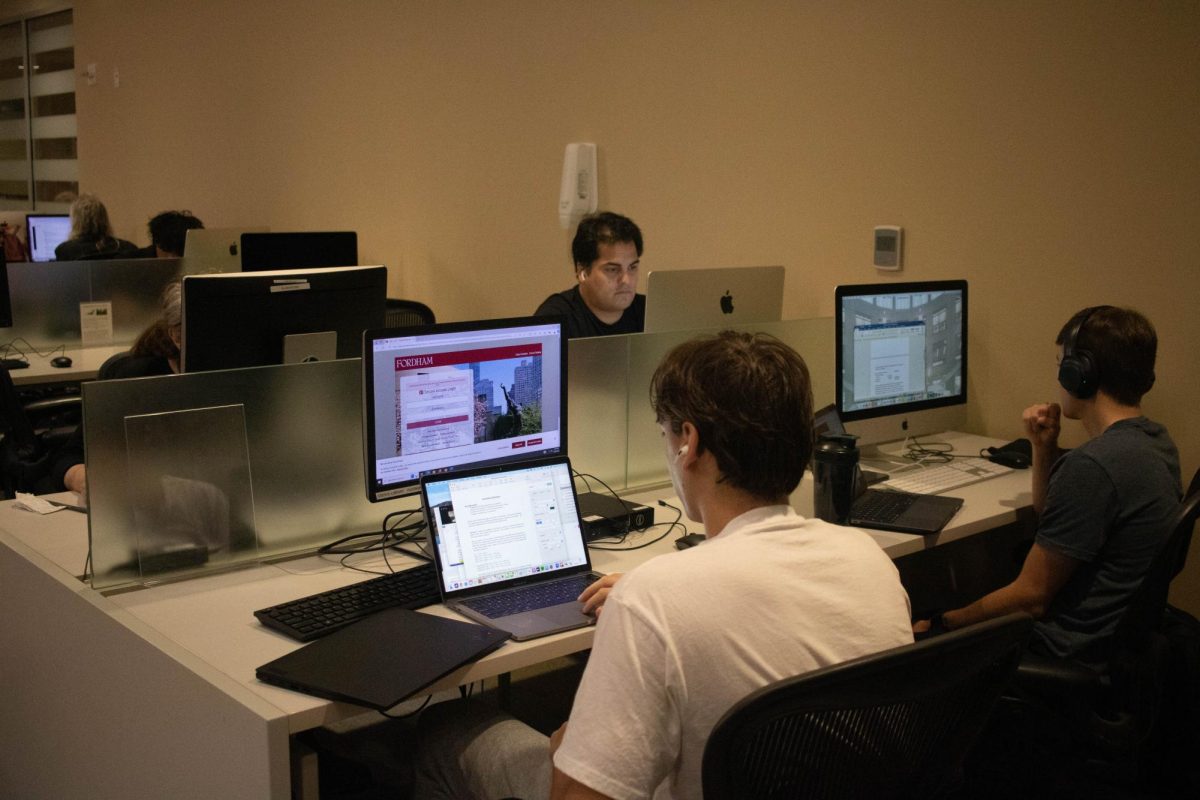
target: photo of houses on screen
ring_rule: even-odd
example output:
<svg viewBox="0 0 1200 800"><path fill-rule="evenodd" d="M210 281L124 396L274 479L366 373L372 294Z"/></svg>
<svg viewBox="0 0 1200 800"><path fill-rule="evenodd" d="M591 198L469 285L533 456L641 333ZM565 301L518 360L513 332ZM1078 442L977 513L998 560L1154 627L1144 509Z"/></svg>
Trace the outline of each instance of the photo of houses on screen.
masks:
<svg viewBox="0 0 1200 800"><path fill-rule="evenodd" d="M542 356L540 343L504 347L396 358L396 455L408 455L483 442L497 441L542 433Z"/></svg>

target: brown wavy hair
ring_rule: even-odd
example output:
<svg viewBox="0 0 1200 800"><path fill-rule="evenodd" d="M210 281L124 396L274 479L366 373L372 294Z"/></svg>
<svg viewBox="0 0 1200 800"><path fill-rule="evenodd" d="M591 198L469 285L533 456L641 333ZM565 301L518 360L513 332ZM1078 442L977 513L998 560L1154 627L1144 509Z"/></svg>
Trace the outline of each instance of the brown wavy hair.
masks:
<svg viewBox="0 0 1200 800"><path fill-rule="evenodd" d="M659 422L680 433L684 421L692 423L699 433L699 451L712 451L724 481L761 499L773 500L791 493L800 482L813 448L813 399L809 371L802 357L785 343L768 334L725 331L713 337L694 339L678 346L666 355L651 378L650 401Z"/></svg>

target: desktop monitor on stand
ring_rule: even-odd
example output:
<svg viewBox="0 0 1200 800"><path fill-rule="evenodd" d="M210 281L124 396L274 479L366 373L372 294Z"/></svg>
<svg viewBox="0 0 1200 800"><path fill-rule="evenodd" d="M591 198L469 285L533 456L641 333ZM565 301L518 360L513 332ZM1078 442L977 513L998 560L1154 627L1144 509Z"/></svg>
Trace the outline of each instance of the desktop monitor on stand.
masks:
<svg viewBox="0 0 1200 800"><path fill-rule="evenodd" d="M358 267L196 275L183 276L182 285L182 370L189 372L359 357L362 331L379 327L385 320L387 271L385 266Z"/></svg>
<svg viewBox="0 0 1200 800"><path fill-rule="evenodd" d="M542 317L441 324L410 328L366 331L362 340L364 453L367 496L372 502L417 493L421 476L566 453L567 417L566 371L567 351L561 320Z"/></svg>
<svg viewBox="0 0 1200 800"><path fill-rule="evenodd" d="M968 290L965 280L838 286L835 293L836 407L847 432L859 436L859 446L869 446L961 428L965 420L967 373Z"/></svg>

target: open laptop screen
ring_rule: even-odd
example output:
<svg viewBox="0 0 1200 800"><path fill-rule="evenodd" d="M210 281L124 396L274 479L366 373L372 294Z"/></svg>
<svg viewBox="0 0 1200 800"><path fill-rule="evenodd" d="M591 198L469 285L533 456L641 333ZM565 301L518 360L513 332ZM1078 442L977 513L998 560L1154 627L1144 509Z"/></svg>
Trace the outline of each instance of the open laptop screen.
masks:
<svg viewBox="0 0 1200 800"><path fill-rule="evenodd" d="M457 476L423 480L424 499L435 544L440 573L446 595L483 586L497 586L524 578L590 566L578 513L569 464L566 459L518 464Z"/></svg>

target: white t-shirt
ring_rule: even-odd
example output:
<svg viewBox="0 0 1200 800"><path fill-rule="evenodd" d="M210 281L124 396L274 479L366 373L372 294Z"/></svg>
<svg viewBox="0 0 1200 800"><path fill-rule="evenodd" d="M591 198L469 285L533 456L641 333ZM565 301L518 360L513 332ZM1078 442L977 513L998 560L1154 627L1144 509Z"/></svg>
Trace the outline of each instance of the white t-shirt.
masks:
<svg viewBox="0 0 1200 800"><path fill-rule="evenodd" d="M890 560L865 532L804 518L785 505L754 509L732 520L720 535L690 549L654 558L624 576L611 592L599 619L592 654L574 702L565 739L554 757L555 765L573 779L614 798L701 798L701 756L710 731L729 708L752 691L780 679L913 641L908 597Z"/></svg>

